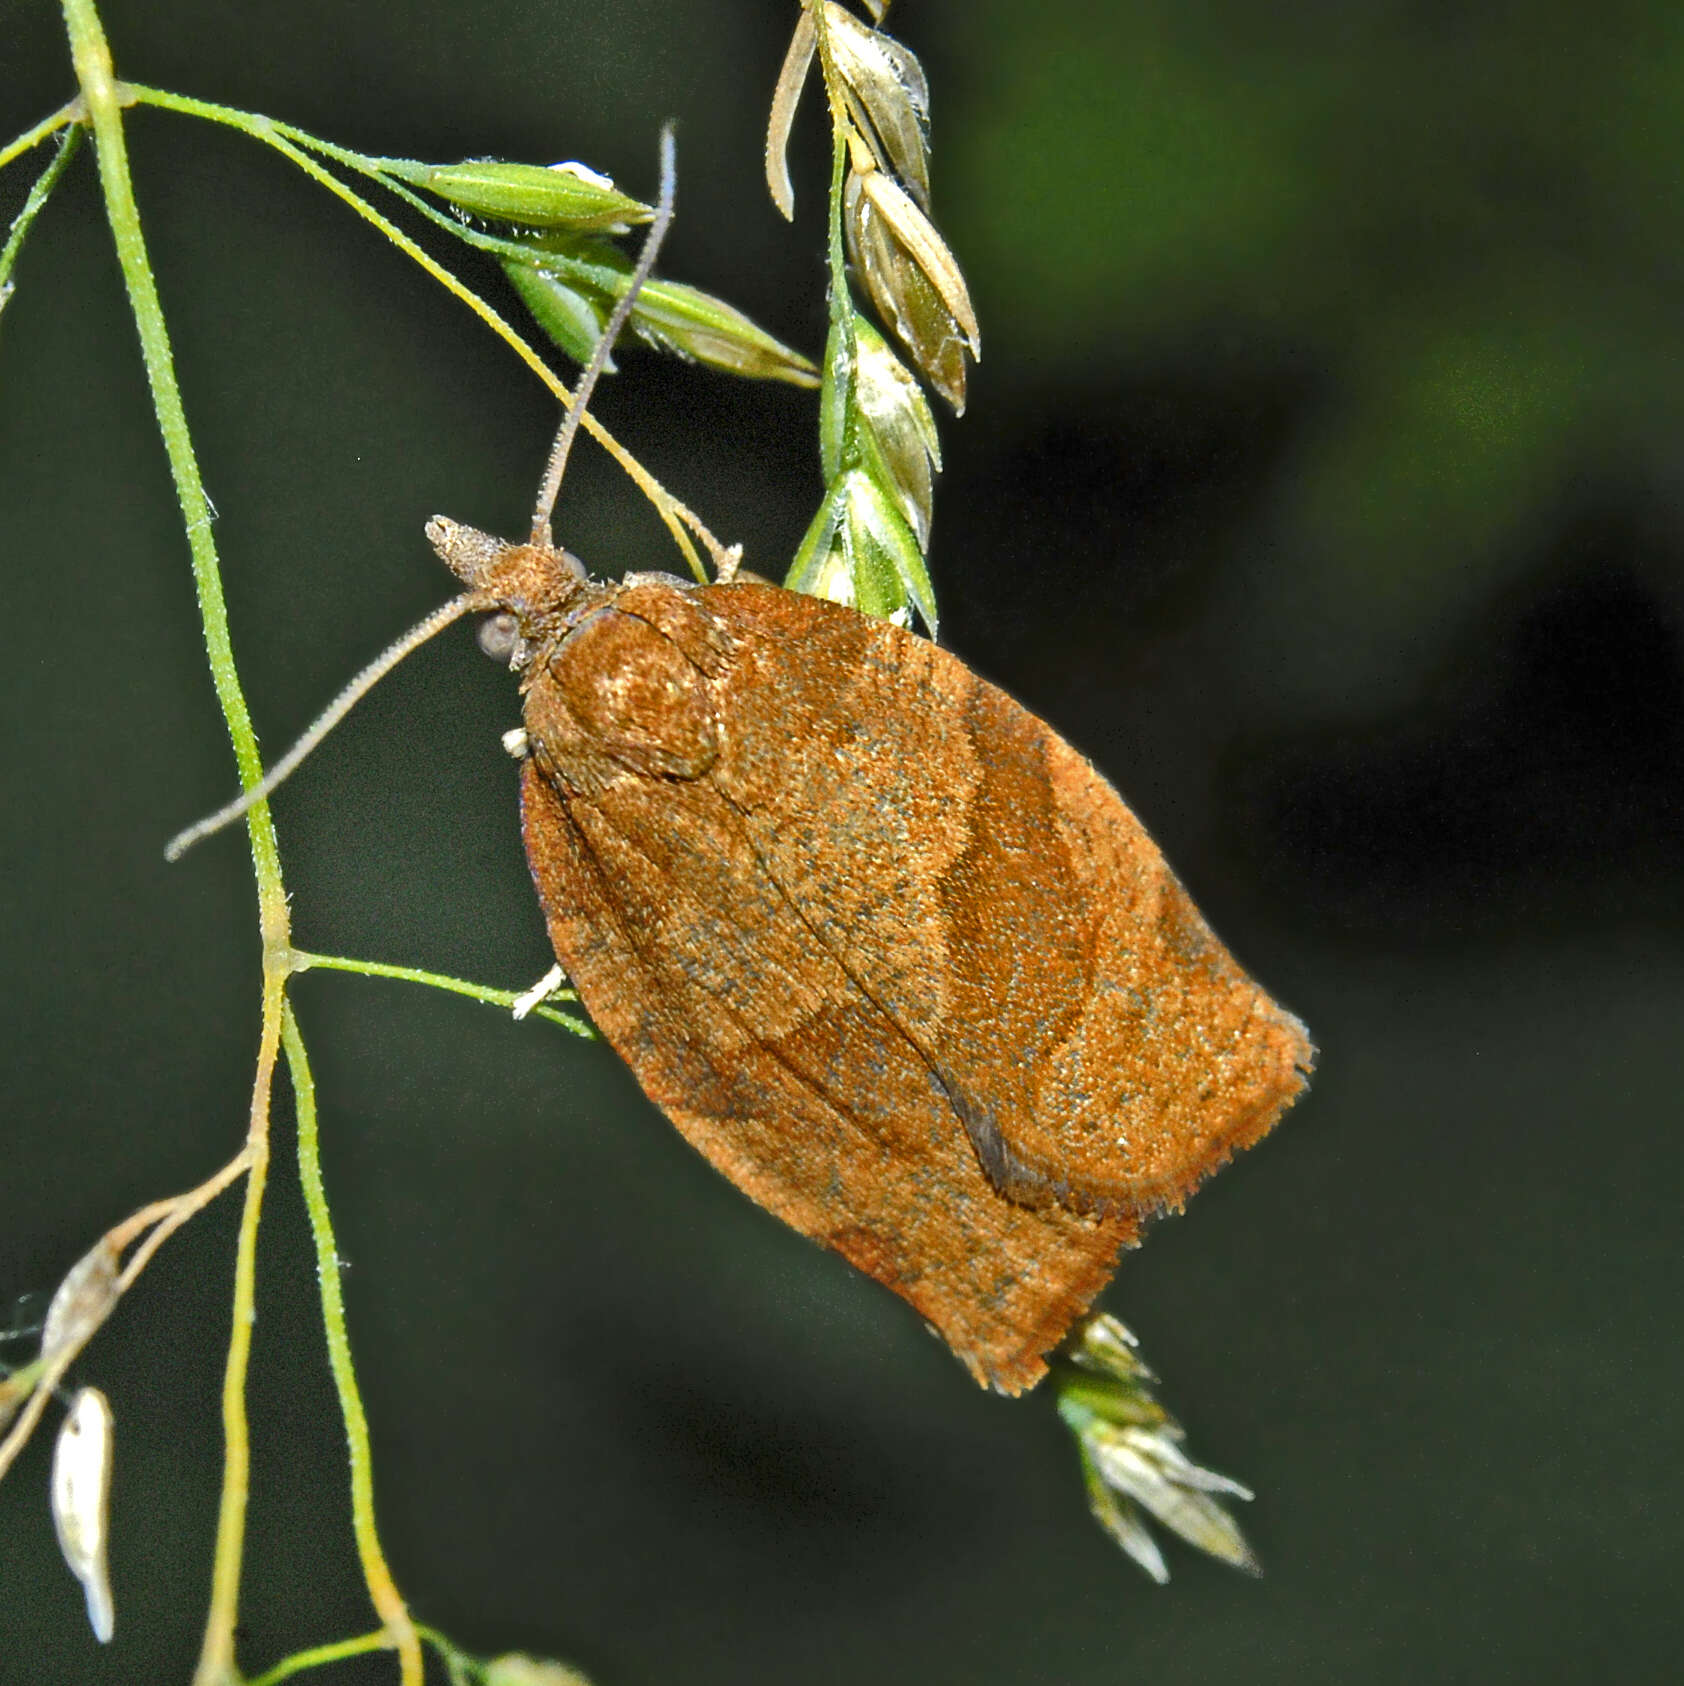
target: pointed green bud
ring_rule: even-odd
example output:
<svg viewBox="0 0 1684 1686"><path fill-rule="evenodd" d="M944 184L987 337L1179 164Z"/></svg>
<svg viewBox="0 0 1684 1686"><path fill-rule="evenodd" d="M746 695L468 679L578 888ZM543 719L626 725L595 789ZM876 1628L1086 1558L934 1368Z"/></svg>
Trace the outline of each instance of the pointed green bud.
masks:
<svg viewBox="0 0 1684 1686"><path fill-rule="evenodd" d="M711 294L681 283L651 279L641 291L631 314L631 329L641 337L680 355L746 378L773 379L808 388L819 386L819 373L811 361L762 330L745 315Z"/></svg>
<svg viewBox="0 0 1684 1686"><path fill-rule="evenodd" d="M589 361L611 307L605 308L597 299L569 284L555 273L512 260L504 262L504 273L547 337L580 366ZM614 372L612 357L604 366L605 372Z"/></svg>
<svg viewBox="0 0 1684 1686"><path fill-rule="evenodd" d="M1090 1512L1105 1533L1158 1585L1165 1585L1170 1577L1167 1565L1139 1506L1130 1498L1111 1487L1090 1458L1084 1444L1078 1439L1078 1447Z"/></svg>
<svg viewBox="0 0 1684 1686"><path fill-rule="evenodd" d="M915 603L928 625L933 625L933 599L918 546L892 499L867 470L845 472L840 484L845 501L840 533L842 548L852 579L856 605L862 612L887 618L904 617L909 603Z"/></svg>
<svg viewBox="0 0 1684 1686"><path fill-rule="evenodd" d="M1145 1388L1159 1379L1139 1355L1137 1338L1118 1318L1097 1312L1083 1320L1064 1349L1064 1355L1083 1368L1116 1381Z"/></svg>
<svg viewBox="0 0 1684 1686"><path fill-rule="evenodd" d="M1107 1488L1118 1497L1135 1502L1194 1547L1219 1560L1255 1574L1260 1568L1236 1521L1219 1500L1224 1497L1250 1500L1254 1495L1241 1484L1191 1462L1180 1449L1181 1432L1173 1424L1151 1429L1094 1423L1082 1435L1084 1451Z"/></svg>
<svg viewBox="0 0 1684 1686"><path fill-rule="evenodd" d="M817 596L883 618L905 617L908 602L886 547L872 540L868 526L863 533L856 506L860 486L867 483L864 475L849 474L833 485L812 522L785 580L786 588Z"/></svg>
<svg viewBox="0 0 1684 1686"><path fill-rule="evenodd" d="M776 379L808 388L818 385L818 372L811 361L758 327L747 316L711 294L680 283L651 278L639 294L630 318L629 331L650 345L746 378ZM550 338L579 363L587 361L615 303L628 284L634 263L616 246L598 237L579 238L551 233L527 242L534 250L530 264L506 259L505 273Z"/></svg>
<svg viewBox="0 0 1684 1686"><path fill-rule="evenodd" d="M797 550L784 580L785 588L853 606L856 600L851 576L839 537L845 503L840 484L834 484L828 489Z"/></svg>
<svg viewBox="0 0 1684 1686"><path fill-rule="evenodd" d="M904 621L913 607L933 633L936 625L934 598L921 551L894 498L866 468L848 469L834 482L807 532L785 579L786 587L854 607L867 614Z"/></svg>
<svg viewBox="0 0 1684 1686"><path fill-rule="evenodd" d="M833 322L826 349L820 411L820 462L827 484L841 472L850 413L856 428L854 447L872 463L874 479L891 490L922 551L928 547L934 472L942 465L935 421L920 387L866 317L853 310L844 322Z"/></svg>
<svg viewBox="0 0 1684 1686"><path fill-rule="evenodd" d="M430 193L471 214L520 226L577 231L618 231L653 219L653 208L617 191L610 179L573 161L547 167L498 161L469 161L453 165L428 165L402 160L381 160L382 170Z"/></svg>

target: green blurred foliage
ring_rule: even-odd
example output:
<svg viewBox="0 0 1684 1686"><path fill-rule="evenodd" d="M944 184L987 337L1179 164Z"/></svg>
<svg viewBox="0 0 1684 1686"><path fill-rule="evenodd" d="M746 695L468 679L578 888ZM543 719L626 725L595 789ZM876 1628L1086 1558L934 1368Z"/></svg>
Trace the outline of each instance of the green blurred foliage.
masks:
<svg viewBox="0 0 1684 1686"><path fill-rule="evenodd" d="M1670 481L1684 414L1676 373L1684 352L1684 9L1654 0L1617 0L1609 6L1418 3L1261 6L1254 0L1133 0L1127 5L1043 8L990 0L950 17L974 112L938 161L948 192L959 175L972 219L957 236L966 260L985 275L984 316L1009 312L1025 352L1053 371L1085 365L1101 338L1117 363L1251 361L1298 373L1312 391L1261 538L1275 551L1278 588L1260 606L1321 619L1351 653L1305 679L1324 691L1403 677L1375 643L1410 652L1529 560L1529 541L1593 477Z"/></svg>

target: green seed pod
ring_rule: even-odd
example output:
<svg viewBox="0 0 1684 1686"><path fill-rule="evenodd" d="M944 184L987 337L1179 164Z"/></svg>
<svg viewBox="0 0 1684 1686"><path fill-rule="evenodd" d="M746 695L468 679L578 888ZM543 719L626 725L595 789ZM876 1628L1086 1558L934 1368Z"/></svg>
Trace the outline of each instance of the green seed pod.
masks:
<svg viewBox="0 0 1684 1686"><path fill-rule="evenodd" d="M1092 1313L1067 1340L1054 1373L1058 1412L1075 1439L1091 1511L1107 1535L1157 1582L1168 1581L1169 1571L1147 1523L1152 1517L1201 1551L1246 1572L1259 1573L1258 1563L1225 1501L1253 1497L1242 1484L1192 1462L1183 1450L1184 1433L1153 1392L1156 1377L1139 1355L1133 1334L1112 1316Z"/></svg>
<svg viewBox="0 0 1684 1686"><path fill-rule="evenodd" d="M922 390L879 333L862 317L856 316L854 331L856 351L854 392L857 416L882 469L877 478L890 488L922 551L928 548L934 473L941 468L940 446L932 413Z"/></svg>
<svg viewBox="0 0 1684 1686"><path fill-rule="evenodd" d="M786 587L835 601L884 618L905 617L914 606L934 633L936 621L932 590L916 540L899 511L893 493L881 486L871 471L857 467L844 472L830 488L796 554L785 580Z"/></svg>
<svg viewBox="0 0 1684 1686"><path fill-rule="evenodd" d="M580 366L589 361L611 307L602 305L599 295L574 287L553 272L512 260L503 263L505 274L547 337ZM605 372L612 372L615 366L611 358L604 366Z"/></svg>
<svg viewBox="0 0 1684 1686"><path fill-rule="evenodd" d="M785 588L853 606L856 602L851 574L842 551L839 533L844 507L840 483L829 488L797 550L784 580Z"/></svg>
<svg viewBox="0 0 1684 1686"><path fill-rule="evenodd" d="M439 166L384 159L383 170L472 214L521 226L582 232L618 230L653 219L653 208L617 191L609 179L571 161L547 167L490 160Z"/></svg>
<svg viewBox="0 0 1684 1686"><path fill-rule="evenodd" d="M714 296L683 284L654 279L646 282L633 307L628 330L647 344L746 378L776 379L807 388L818 385L818 373L811 361L762 330L745 315ZM575 238L552 233L532 241L533 262L505 261L506 274L548 336L578 363L587 361L616 301L629 283L633 262L617 247L599 238Z"/></svg>
<svg viewBox="0 0 1684 1686"><path fill-rule="evenodd" d="M841 482L848 495L843 529L844 547L853 567L859 607L866 613L891 614L914 606L933 636L937 625L933 589L915 536L900 511L894 488L884 484L869 468L849 472Z"/></svg>
<svg viewBox="0 0 1684 1686"><path fill-rule="evenodd" d="M682 355L746 378L775 379L811 389L820 383L814 363L765 332L742 313L708 293L680 283L652 280L643 287L632 310L631 327L639 336Z"/></svg>

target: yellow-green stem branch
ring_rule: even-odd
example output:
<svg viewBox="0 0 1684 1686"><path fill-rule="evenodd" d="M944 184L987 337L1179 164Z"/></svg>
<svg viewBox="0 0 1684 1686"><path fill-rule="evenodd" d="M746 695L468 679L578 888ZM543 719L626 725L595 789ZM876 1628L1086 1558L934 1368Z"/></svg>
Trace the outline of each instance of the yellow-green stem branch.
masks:
<svg viewBox="0 0 1684 1686"><path fill-rule="evenodd" d="M321 1307L331 1369L345 1431L349 1461L353 1531L369 1598L399 1656L401 1686L423 1686L423 1665L420 1643L403 1599L391 1575L379 1541L374 1510L372 1452L367 1419L356 1380L340 1278L340 1263L322 1176L314 1085L306 1050L291 1008L285 1006L282 1036L295 1098L300 1176L315 1248Z"/></svg>
<svg viewBox="0 0 1684 1686"><path fill-rule="evenodd" d="M467 997L495 1007L511 1009L520 998L520 993L476 984L446 975L397 965L352 958L322 955L294 950L293 969L299 972L315 969L334 970L419 984ZM582 1036L595 1036L592 1030L583 1020L544 1004L534 1008L530 1016L542 1016ZM571 991L557 991L557 997L565 999L578 999Z"/></svg>
<svg viewBox="0 0 1684 1686"><path fill-rule="evenodd" d="M94 137L103 191L118 257L133 310L154 405L186 531L213 680L245 787L261 779L261 766L254 734L235 667L208 504L197 464L174 371L173 356L133 194L122 122L122 107L128 94L116 84L109 53L92 0L62 0L76 68ZM266 803L253 807L248 819L266 945L286 935L286 910L275 840Z"/></svg>
<svg viewBox="0 0 1684 1686"><path fill-rule="evenodd" d="M275 1686L297 1674L353 1657L393 1647L385 1628L349 1639L323 1644L292 1654L249 1682L247 1686Z"/></svg>
<svg viewBox="0 0 1684 1686"><path fill-rule="evenodd" d="M64 132L55 155L30 188L24 205L14 220L4 246L0 251L0 305L4 305L10 292L10 277L29 231L74 157L83 129L72 126Z"/></svg>
<svg viewBox="0 0 1684 1686"><path fill-rule="evenodd" d="M0 149L0 168L4 167L65 126L83 119L85 112L83 99L79 96Z"/></svg>
<svg viewBox="0 0 1684 1686"><path fill-rule="evenodd" d="M223 1386L224 1469L213 1562L211 1595L194 1686L230 1686L239 1679L235 1661L235 1638L249 1488L250 1442L246 1392L255 1309L256 1247L269 1161L269 1121L286 977L284 972L266 965L259 1054L253 1088L247 1146L249 1161L245 1196L236 1248L232 1323Z"/></svg>
<svg viewBox="0 0 1684 1686"><path fill-rule="evenodd" d="M300 1651L282 1659L262 1674L248 1681L245 1686L276 1686L300 1673L354 1657L392 1648L392 1640L384 1628L343 1640L329 1642ZM451 1671L452 1680L464 1678L471 1672L477 1679L484 1666L443 1634L422 1624L416 1624L415 1631L423 1642L433 1648Z"/></svg>
<svg viewBox="0 0 1684 1686"><path fill-rule="evenodd" d="M832 320L847 314L847 289L843 239L843 177L849 150L851 129L846 93L835 64L823 5L809 5L815 28L816 49L831 118L833 137L833 164L828 206L827 254L830 272Z"/></svg>

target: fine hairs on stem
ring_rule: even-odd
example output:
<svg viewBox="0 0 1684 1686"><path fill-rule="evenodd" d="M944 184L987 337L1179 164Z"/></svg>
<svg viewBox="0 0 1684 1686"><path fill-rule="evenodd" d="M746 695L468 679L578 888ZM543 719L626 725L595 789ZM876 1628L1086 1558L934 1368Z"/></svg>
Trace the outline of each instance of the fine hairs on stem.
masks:
<svg viewBox="0 0 1684 1686"><path fill-rule="evenodd" d="M184 829L169 841L163 853L171 863L196 843L235 822L279 787L375 684L418 647L466 613L493 606L472 591L453 599L401 636L351 681L259 782L221 808ZM660 133L660 193L656 214L626 288L610 316L567 408L553 445L534 514L531 543L548 548L553 544L550 522L574 436L602 371L649 275L672 220L676 188L674 127L669 122Z"/></svg>

